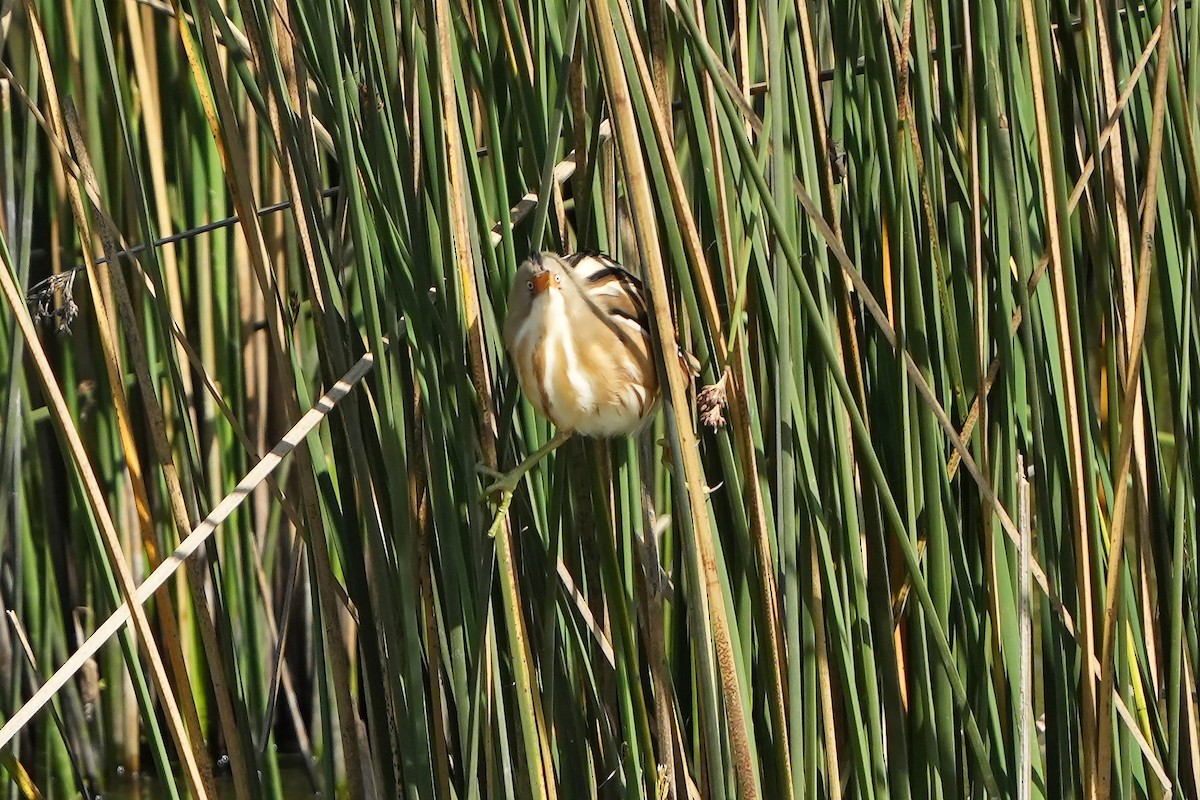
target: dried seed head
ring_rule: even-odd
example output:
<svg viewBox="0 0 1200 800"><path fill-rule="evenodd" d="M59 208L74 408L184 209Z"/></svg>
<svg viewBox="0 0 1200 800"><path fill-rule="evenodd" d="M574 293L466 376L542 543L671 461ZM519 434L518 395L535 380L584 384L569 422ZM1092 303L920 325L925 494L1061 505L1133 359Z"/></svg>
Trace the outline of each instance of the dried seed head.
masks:
<svg viewBox="0 0 1200 800"><path fill-rule="evenodd" d="M54 315L56 322L55 328L57 333L64 335L70 335L71 331L70 326L77 317L79 312L77 304L69 296L64 296L62 304L55 310Z"/></svg>
<svg viewBox="0 0 1200 800"><path fill-rule="evenodd" d="M728 373L727 371L718 382L704 387L697 395L697 405L701 422L716 431L726 425L726 419L723 412L728 403L726 388Z"/></svg>
<svg viewBox="0 0 1200 800"><path fill-rule="evenodd" d="M35 322L54 321L56 332L67 335L71 333L70 326L78 316L79 309L72 296L73 284L79 270L71 270L48 277L27 292L26 301L31 308L31 314ZM55 306L56 295L60 302Z"/></svg>

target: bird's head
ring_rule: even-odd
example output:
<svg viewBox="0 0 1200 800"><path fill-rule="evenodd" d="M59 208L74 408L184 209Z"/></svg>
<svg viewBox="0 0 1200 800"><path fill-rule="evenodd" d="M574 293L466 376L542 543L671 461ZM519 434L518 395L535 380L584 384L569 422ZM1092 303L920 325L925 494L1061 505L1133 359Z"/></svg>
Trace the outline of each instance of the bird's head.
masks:
<svg viewBox="0 0 1200 800"><path fill-rule="evenodd" d="M508 296L508 310L505 325L505 337L508 342L514 341L522 326L529 320L536 317L548 306L543 302L553 294L562 291L568 282L567 267L557 254L546 252L534 252L519 266Z"/></svg>
<svg viewBox="0 0 1200 800"><path fill-rule="evenodd" d="M531 302L551 289L561 290L566 267L555 253L535 252L518 268L514 289L525 292Z"/></svg>

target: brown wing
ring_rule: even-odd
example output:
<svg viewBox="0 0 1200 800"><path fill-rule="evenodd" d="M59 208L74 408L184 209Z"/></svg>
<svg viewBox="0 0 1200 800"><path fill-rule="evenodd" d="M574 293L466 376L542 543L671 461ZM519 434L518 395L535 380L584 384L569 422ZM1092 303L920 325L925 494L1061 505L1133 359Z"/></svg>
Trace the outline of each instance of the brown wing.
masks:
<svg viewBox="0 0 1200 800"><path fill-rule="evenodd" d="M612 316L627 319L637 324L648 340L650 336L647 305L642 282L621 265L606 255L598 253L576 253L563 260L573 271L576 280L592 302L602 310ZM699 360L679 346L677 351L684 373L696 378L701 372Z"/></svg>
<svg viewBox="0 0 1200 800"><path fill-rule="evenodd" d="M648 333L647 306L641 281L618 263L603 254L577 253L564 260L571 267L575 280L588 299L606 313L632 321Z"/></svg>

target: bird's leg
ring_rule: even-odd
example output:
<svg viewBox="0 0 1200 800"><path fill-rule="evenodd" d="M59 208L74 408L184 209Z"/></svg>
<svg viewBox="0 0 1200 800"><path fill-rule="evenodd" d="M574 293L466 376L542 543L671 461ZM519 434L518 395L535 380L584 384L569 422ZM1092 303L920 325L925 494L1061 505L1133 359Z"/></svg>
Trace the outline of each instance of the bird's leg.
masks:
<svg viewBox="0 0 1200 800"><path fill-rule="evenodd" d="M501 474L485 467L479 468L498 479L484 490L484 496L490 496L500 492L502 498L513 494L522 477L547 455L565 443L574 433L569 430L559 430L552 439L525 459L516 467L507 473Z"/></svg>

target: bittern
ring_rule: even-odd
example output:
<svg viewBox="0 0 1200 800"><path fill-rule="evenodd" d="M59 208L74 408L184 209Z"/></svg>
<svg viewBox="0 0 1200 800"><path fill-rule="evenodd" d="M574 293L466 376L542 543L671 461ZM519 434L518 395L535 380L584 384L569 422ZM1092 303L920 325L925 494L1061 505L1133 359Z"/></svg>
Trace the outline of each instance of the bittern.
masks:
<svg viewBox="0 0 1200 800"><path fill-rule="evenodd" d="M633 435L649 420L657 406L660 390L642 282L618 263L602 254L581 253L565 256L544 252L532 254L519 268L508 298L508 313L504 327L504 342L515 364L521 388L535 410L555 424L557 435L510 472L501 476L485 493L512 492L520 480L538 461L577 433L600 438Z"/></svg>

